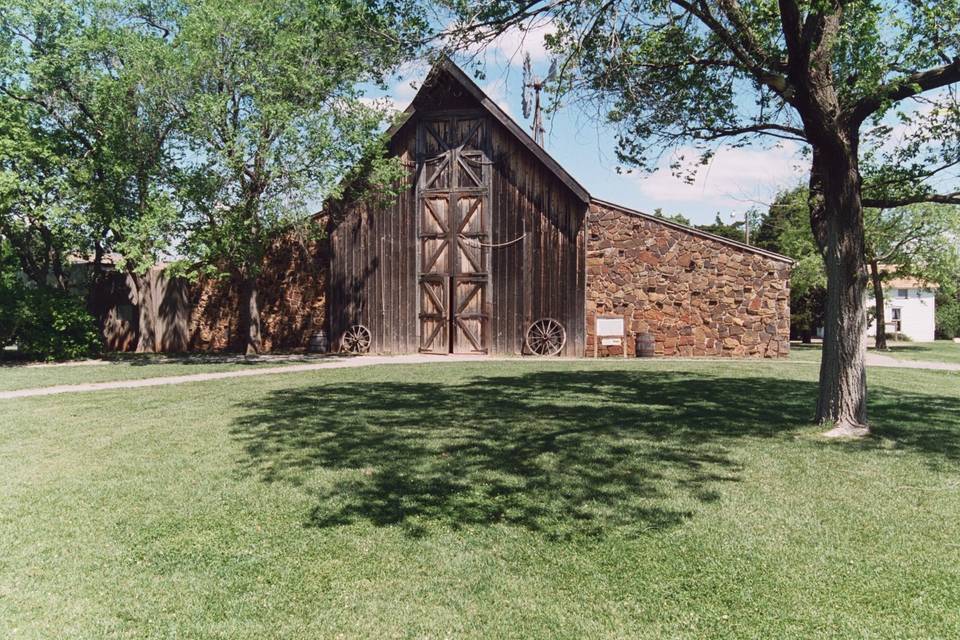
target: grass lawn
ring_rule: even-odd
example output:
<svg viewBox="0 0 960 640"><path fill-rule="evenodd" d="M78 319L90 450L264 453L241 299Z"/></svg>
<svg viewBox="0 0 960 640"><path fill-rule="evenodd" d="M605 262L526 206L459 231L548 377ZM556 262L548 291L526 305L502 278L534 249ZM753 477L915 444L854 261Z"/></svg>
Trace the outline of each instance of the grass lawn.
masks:
<svg viewBox="0 0 960 640"><path fill-rule="evenodd" d="M0 363L0 391L52 386L140 379L155 377L184 375L249 369L317 361L317 357L309 356L287 360L246 360L236 361L229 357L199 356L178 358L145 354L141 355L114 355L114 359L93 364L87 363L71 363L60 365L26 365L19 363Z"/></svg>
<svg viewBox="0 0 960 640"><path fill-rule="evenodd" d="M949 363L960 363L960 344L955 343L951 340L940 340L930 343L919 343L897 342L888 339L889 350L884 353L893 357L904 360L944 362Z"/></svg>
<svg viewBox="0 0 960 640"><path fill-rule="evenodd" d="M8 401L0 410L0 638L603 638L960 638L960 374L879 368L868 372L876 437L861 443L824 442L805 421L812 414L817 368L800 364L643 361L563 362L509 361L359 368Z"/></svg>

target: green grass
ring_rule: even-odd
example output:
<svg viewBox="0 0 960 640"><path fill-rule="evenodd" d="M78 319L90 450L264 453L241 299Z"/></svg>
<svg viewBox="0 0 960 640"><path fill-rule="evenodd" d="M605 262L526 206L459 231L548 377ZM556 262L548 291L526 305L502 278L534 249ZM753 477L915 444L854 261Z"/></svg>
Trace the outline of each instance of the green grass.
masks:
<svg viewBox="0 0 960 640"><path fill-rule="evenodd" d="M785 362L742 363L645 361L562 362L518 361L374 367L7 401L0 406L0 637L9 638L464 638L955 638L960 629L960 374L910 370L870 370L871 416L877 436L863 443L824 442L807 423L814 401L816 368Z"/></svg>
<svg viewBox="0 0 960 640"><path fill-rule="evenodd" d="M803 362L820 363L821 355L821 344L804 344L792 342L788 359L795 362Z"/></svg>
<svg viewBox="0 0 960 640"><path fill-rule="evenodd" d="M172 376L229 371L294 364L314 361L315 357L308 356L303 359L281 360L244 360L236 361L230 356L208 356L174 357L129 354L113 356L112 360L94 364L30 365L9 362L0 364L0 391L6 391L39 387L141 379L155 377Z"/></svg>
<svg viewBox="0 0 960 640"><path fill-rule="evenodd" d="M917 343L899 342L888 340L889 350L884 353L893 357L904 360L953 363L960 364L960 344L955 343L951 340L940 340L930 343Z"/></svg>

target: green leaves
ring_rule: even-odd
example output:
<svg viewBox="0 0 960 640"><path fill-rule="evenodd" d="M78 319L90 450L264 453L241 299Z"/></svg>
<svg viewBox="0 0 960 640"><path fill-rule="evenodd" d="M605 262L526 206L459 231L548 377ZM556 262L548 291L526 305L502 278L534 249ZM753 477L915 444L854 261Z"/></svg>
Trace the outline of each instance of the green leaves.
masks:
<svg viewBox="0 0 960 640"><path fill-rule="evenodd" d="M385 112L361 99L362 83L382 84L387 74L421 47L428 24L419 4L402 0L262 1L192 0L10 0L0 16L0 230L40 284L69 252L92 257L116 252L125 268L141 272L161 258L177 257L215 269L252 269L277 231L299 219L341 188L341 179L360 159L377 156Z"/></svg>
<svg viewBox="0 0 960 640"><path fill-rule="evenodd" d="M411 41L424 26L412 4L339 1L334 2L197 0L189 3L173 45L182 61L188 91L183 104L185 138L193 161L185 167L190 187L182 191L191 206L190 231L182 248L201 263L218 263L247 274L255 272L268 245L279 231L300 219L343 187L341 178L365 157L381 154L380 133L386 114L382 106L364 101L357 87L363 82L377 83L411 51Z"/></svg>

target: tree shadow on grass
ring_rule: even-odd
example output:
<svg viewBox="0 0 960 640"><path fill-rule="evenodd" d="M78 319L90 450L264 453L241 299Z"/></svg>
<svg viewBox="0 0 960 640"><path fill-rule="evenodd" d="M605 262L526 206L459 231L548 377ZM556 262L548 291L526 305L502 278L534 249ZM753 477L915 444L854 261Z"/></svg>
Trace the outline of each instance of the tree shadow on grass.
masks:
<svg viewBox="0 0 960 640"><path fill-rule="evenodd" d="M437 525L453 528L500 523L527 528L553 538L606 535L615 530L626 535L671 528L692 517L701 505L718 500L723 483L739 481L742 468L736 452L737 440L779 438L807 425L816 383L765 377L727 378L691 372L615 371L539 371L521 375L483 377L456 384L429 382L361 382L280 390L244 407L249 411L235 423L231 432L244 446L243 472L267 481L301 484L317 501L305 524L314 527L333 527L357 522L403 526L408 535L421 536ZM881 434L946 458L958 460L956 399L923 397L921 401L887 393L875 394ZM933 402L936 418L917 423L915 411Z"/></svg>

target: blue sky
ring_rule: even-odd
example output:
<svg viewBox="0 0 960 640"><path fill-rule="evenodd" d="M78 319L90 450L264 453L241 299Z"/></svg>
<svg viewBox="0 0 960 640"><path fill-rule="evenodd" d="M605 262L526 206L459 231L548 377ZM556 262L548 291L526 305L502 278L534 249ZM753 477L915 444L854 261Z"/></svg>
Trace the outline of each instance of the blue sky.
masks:
<svg viewBox="0 0 960 640"><path fill-rule="evenodd" d="M744 211L755 206L764 209L777 191L805 181L807 160L800 155L800 144L787 142L779 146L731 148L721 146L710 165L701 168L695 184L688 185L663 168L652 174L643 172L617 173L614 134L597 117L576 106L565 106L546 120L546 149L594 196L648 212L658 208L669 214L681 213L697 224L712 222L719 211L724 222L742 218ZM486 76L477 82L507 113L529 131L529 121L523 119L521 105L523 52L529 52L536 72L545 73L550 62L542 43L542 32L534 30L524 35L509 34L476 56ZM384 96L398 109L406 108L430 67L424 63L410 65L396 78ZM670 158L666 153L662 165L667 166ZM461 58L456 61L463 64L467 59Z"/></svg>

